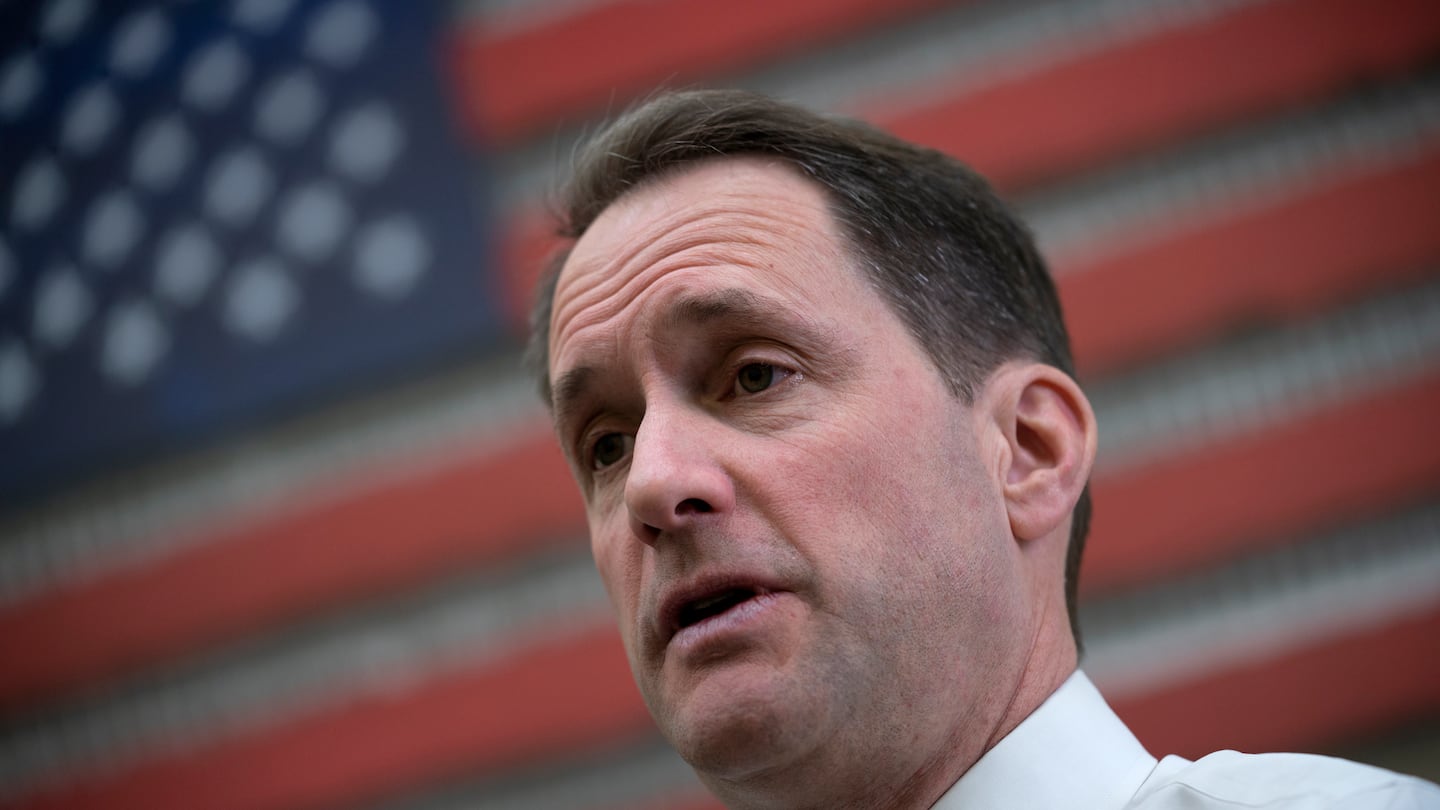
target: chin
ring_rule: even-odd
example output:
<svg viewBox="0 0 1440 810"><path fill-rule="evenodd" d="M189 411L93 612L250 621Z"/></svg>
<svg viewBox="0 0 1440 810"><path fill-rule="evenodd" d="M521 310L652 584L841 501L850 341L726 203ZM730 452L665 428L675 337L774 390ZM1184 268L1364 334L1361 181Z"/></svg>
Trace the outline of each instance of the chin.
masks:
<svg viewBox="0 0 1440 810"><path fill-rule="evenodd" d="M814 688L800 690L787 676L773 671L755 672L749 667L736 667L734 671L711 672L664 715L657 714L663 733L685 760L700 773L724 780L739 779L783 767L810 752L824 735L820 699Z"/></svg>

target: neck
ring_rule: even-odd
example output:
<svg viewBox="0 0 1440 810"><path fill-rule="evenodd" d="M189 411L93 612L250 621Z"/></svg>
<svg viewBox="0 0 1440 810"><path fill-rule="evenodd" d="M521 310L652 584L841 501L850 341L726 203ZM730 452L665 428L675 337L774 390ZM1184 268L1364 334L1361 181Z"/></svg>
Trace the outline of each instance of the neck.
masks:
<svg viewBox="0 0 1440 810"><path fill-rule="evenodd" d="M1001 718L979 755L986 753L1022 722L1065 682L1078 666L1078 649L1063 596L1042 577L1035 585L1036 607L1033 616L1033 628L1024 663ZM978 756L966 765L966 770L978 760Z"/></svg>
<svg viewBox="0 0 1440 810"><path fill-rule="evenodd" d="M895 741L872 752L863 769L851 763L822 762L823 757L807 759L793 767L762 775L750 774L738 781L701 777L730 810L923 810L932 807L976 762L1044 702L1073 673L1077 665L1076 649L1064 615L1057 630L1054 622L1039 622L1013 691L990 704L989 712L979 708L956 719L950 736L939 745L929 746L894 732L875 730L873 736ZM912 762L915 749L928 747L934 753L917 766ZM987 729L986 733L975 734L977 728ZM890 779L876 774L895 774Z"/></svg>

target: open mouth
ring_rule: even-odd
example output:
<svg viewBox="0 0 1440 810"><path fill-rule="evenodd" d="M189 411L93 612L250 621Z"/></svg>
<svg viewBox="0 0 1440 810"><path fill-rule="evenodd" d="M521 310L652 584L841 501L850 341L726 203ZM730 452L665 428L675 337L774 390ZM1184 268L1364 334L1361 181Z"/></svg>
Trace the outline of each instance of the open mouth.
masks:
<svg viewBox="0 0 1440 810"><path fill-rule="evenodd" d="M688 602L681 606L676 616L676 628L677 632L721 614L757 596L758 592L754 588L739 587L728 589Z"/></svg>
<svg viewBox="0 0 1440 810"><path fill-rule="evenodd" d="M715 633L742 632L752 620L764 615L766 607L784 587L767 579L763 576L738 572L727 572L692 578L689 582L672 586L665 595L652 624L654 638L660 648L667 646L678 635L685 635L685 645L695 644Z"/></svg>

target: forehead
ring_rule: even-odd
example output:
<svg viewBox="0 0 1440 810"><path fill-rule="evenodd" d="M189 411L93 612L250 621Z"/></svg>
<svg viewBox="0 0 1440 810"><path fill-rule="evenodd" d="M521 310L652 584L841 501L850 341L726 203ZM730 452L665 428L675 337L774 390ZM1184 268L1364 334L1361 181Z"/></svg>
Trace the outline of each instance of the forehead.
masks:
<svg viewBox="0 0 1440 810"><path fill-rule="evenodd" d="M858 294L871 299L867 286L860 284L822 188L783 163L756 158L731 158L704 162L648 184L628 194L605 210L575 245L557 280L550 329L550 372L569 365L570 355L599 329L661 311L676 301L708 289L741 288L779 304L820 313L853 308Z"/></svg>

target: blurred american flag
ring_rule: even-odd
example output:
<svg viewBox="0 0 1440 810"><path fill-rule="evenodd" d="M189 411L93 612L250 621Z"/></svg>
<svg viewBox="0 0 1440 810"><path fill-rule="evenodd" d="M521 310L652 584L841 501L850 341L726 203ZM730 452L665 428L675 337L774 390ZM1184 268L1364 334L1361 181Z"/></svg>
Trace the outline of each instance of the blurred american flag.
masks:
<svg viewBox="0 0 1440 810"><path fill-rule="evenodd" d="M0 260L0 490L9 502L141 454L180 447L326 397L411 373L494 341L503 334L486 231L485 180L478 150L463 147L439 77L443 18L434 4L257 0L235 3L107 4L74 1L11 3L5 8L0 75L0 183L6 191Z"/></svg>
<svg viewBox="0 0 1440 810"><path fill-rule="evenodd" d="M551 244L545 200L578 137L658 84L744 86L861 117L972 162L1019 205L1055 267L1083 381L1102 426L1094 525L1081 582L1087 670L1151 750L1194 755L1225 747L1334 752L1440 778L1440 166L1440 5L1428 0L469 0L440 5L382 0L231 0L216 2L0 1L0 706L0 808L711 808L692 774L659 740L633 686L586 549L584 512L518 358L533 278Z"/></svg>

